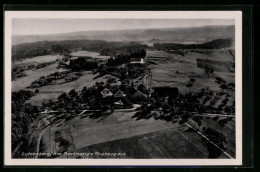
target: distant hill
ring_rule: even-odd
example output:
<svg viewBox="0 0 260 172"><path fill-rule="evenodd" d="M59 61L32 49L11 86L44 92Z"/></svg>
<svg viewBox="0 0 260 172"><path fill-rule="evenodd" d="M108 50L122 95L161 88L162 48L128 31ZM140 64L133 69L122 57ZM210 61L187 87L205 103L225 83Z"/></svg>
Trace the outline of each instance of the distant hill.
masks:
<svg viewBox="0 0 260 172"><path fill-rule="evenodd" d="M226 38L228 39L218 39L208 42L200 44L189 44L171 43L156 43L152 46L158 50L168 50L166 51L172 50L189 49L207 49L205 50L215 49L228 48L232 47L233 41L231 38Z"/></svg>
<svg viewBox="0 0 260 172"><path fill-rule="evenodd" d="M126 53L147 48L147 45L143 45L135 42L109 42L101 40L88 40L80 39L78 40L73 40L51 41L42 41L31 43L27 43L15 45L12 46L12 61L18 61L22 60L26 58L31 58L37 56L49 55L54 54L68 54L72 52L81 51L89 51L98 52L102 55L104 55L108 56L114 53L115 52L122 52Z"/></svg>
<svg viewBox="0 0 260 172"><path fill-rule="evenodd" d="M136 41L151 44L158 42L165 43L169 42L182 43L201 43L206 42L217 39L235 38L235 25L224 26L208 26L188 28L180 28L158 29L142 29L128 30L106 31L85 31L68 33L45 35L12 35L12 45L13 45L43 41L50 41L73 40L85 39L92 40L117 41L117 42L126 41Z"/></svg>

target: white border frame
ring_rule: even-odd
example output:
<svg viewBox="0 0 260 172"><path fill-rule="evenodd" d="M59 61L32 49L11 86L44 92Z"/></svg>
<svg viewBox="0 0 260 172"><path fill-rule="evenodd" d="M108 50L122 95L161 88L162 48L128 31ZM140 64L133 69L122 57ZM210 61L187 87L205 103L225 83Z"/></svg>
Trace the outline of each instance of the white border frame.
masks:
<svg viewBox="0 0 260 172"><path fill-rule="evenodd" d="M210 165L242 165L242 12L240 11L5 11L5 26L4 24L5 32L4 34L5 38L4 43L5 47L4 51L5 55L4 61L5 73L4 94L5 98L4 107L4 165L29 166L43 165L50 166L145 166L171 166L190 165L195 166ZM11 48L12 18L76 18L115 19L122 19L126 18L131 19L235 19L235 85L236 131L236 159L12 159L11 156L11 69Z"/></svg>

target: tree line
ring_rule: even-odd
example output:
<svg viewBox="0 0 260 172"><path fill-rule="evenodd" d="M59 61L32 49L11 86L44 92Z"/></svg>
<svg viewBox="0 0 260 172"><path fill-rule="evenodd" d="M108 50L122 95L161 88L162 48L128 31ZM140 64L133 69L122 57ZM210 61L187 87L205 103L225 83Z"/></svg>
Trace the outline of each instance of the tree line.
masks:
<svg viewBox="0 0 260 172"><path fill-rule="evenodd" d="M21 90L17 92L12 92L12 102L11 107L12 105L11 112L12 112L11 119L12 117L11 124L11 131L12 135L11 136L12 146L12 150L14 150L17 145L21 142L27 142L30 129L30 125L36 117L36 112L37 114L40 110L36 107L31 105L32 104L24 103L28 100L33 96L35 95L35 92L28 90Z"/></svg>
<svg viewBox="0 0 260 172"><path fill-rule="evenodd" d="M31 58L37 56L47 55L54 54L68 54L72 52L79 51L92 51L101 53L101 55L110 55L112 52L119 51L119 50L124 52L131 51L131 49L135 49L138 47L147 47L144 45L142 45L138 43L132 42L110 42L98 40L87 40L84 39L80 40L75 40L53 41L43 41L31 43L20 44L12 46L12 61L16 61L21 60L27 58Z"/></svg>
<svg viewBox="0 0 260 172"><path fill-rule="evenodd" d="M156 49L159 50L168 50L166 51L173 50L190 49L203 49L207 50L214 49L228 48L231 47L233 40L230 38L226 38L228 39L218 39L208 42L200 44L190 44L172 43L156 43L152 46Z"/></svg>

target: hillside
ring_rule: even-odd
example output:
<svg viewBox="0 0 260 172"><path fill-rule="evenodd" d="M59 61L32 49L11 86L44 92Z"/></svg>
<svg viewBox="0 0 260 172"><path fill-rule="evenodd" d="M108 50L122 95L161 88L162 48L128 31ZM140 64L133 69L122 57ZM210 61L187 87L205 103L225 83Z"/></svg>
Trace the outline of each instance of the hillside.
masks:
<svg viewBox="0 0 260 172"><path fill-rule="evenodd" d="M12 62L17 61L38 56L57 54L66 54L77 51L89 51L98 52L102 54L103 55L109 55L114 51L118 51L120 50L125 52L130 51L136 49L142 49L147 47L147 46L132 42L111 42L96 40L85 40L81 39L79 40L75 40L53 41L43 41L32 43L26 43L12 46ZM103 51L106 50L108 51Z"/></svg>
<svg viewBox="0 0 260 172"><path fill-rule="evenodd" d="M152 46L158 50L172 50L189 49L207 49L207 50L211 49L215 49L228 48L232 47L233 40L230 38L226 39L218 39L208 42L200 44L189 44L171 43L156 43Z"/></svg>
<svg viewBox="0 0 260 172"><path fill-rule="evenodd" d="M180 28L158 29L142 29L126 30L104 31L84 31L78 32L57 34L43 35L12 35L12 45L34 42L43 41L53 41L70 40L87 39L94 40L117 41L137 41L144 42L148 44L160 41L161 42L165 42L188 43L186 42L198 43L207 42L215 39L224 38L234 38L235 28L234 24L229 26L208 26L188 28Z"/></svg>

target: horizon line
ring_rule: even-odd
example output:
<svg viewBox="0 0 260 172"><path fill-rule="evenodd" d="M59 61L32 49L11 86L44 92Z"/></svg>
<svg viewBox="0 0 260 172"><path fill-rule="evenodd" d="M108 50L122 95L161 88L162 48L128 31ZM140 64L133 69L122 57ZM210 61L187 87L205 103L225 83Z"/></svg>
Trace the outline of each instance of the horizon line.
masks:
<svg viewBox="0 0 260 172"><path fill-rule="evenodd" d="M81 32L97 32L114 31L125 31L132 30L130 31L137 30L146 30L163 29L177 29L196 28L206 27L223 26L235 26L235 24L228 24L226 25L209 25L197 26L191 27L193 26L181 27L173 27L157 28L143 28L129 29L125 29L109 30L91 30L83 31L85 30L70 32L53 33L51 34L30 34L32 35L24 34L25 35L21 34L22 35L17 34L13 34L10 36L41 36L52 35L67 34Z"/></svg>

